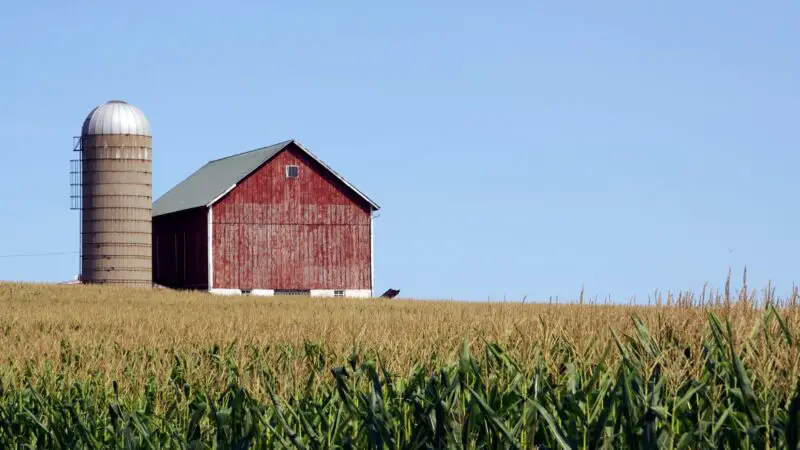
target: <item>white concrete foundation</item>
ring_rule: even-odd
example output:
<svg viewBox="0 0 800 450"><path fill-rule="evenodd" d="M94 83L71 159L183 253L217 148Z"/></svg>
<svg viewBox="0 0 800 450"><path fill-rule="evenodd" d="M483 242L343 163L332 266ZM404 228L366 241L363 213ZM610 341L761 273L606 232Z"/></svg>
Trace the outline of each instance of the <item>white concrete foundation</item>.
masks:
<svg viewBox="0 0 800 450"><path fill-rule="evenodd" d="M334 297L335 295L335 290L332 290L323 289L319 290L311 290L309 294L313 297Z"/></svg>
<svg viewBox="0 0 800 450"><path fill-rule="evenodd" d="M219 295L225 295L229 296L234 295L242 295L241 290L237 289L212 288L208 291L212 294Z"/></svg>
<svg viewBox="0 0 800 450"><path fill-rule="evenodd" d="M274 296L274 290L268 289L253 289L250 293L250 295L257 296Z"/></svg>
<svg viewBox="0 0 800 450"><path fill-rule="evenodd" d="M343 292L343 297L356 298L369 298L372 296L370 289L352 290L354 289L347 290L346 288ZM243 295L242 291L238 289L216 288L209 289L210 294L231 296L232 295ZM335 297L336 291L338 290L330 289L316 289L314 290L310 290L310 297ZM275 296L275 289L254 289L249 292L249 295L256 296Z"/></svg>

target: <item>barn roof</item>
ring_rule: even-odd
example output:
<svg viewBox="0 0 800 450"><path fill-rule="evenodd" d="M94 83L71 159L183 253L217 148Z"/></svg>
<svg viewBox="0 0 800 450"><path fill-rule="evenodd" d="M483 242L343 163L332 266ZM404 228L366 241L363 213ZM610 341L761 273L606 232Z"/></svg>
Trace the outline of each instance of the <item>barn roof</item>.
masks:
<svg viewBox="0 0 800 450"><path fill-rule="evenodd" d="M158 216L198 207L211 205L228 192L239 182L290 145L294 145L317 162L358 196L365 200L374 210L380 209L378 205L295 140L288 140L280 143L250 151L215 160L210 161L156 200L153 205L152 216Z"/></svg>

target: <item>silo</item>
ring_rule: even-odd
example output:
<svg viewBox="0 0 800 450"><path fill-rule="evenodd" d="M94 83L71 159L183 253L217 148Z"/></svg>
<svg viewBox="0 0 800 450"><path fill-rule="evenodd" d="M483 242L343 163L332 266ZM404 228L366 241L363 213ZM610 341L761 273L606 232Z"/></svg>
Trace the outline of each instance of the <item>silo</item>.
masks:
<svg viewBox="0 0 800 450"><path fill-rule="evenodd" d="M89 113L84 122L80 139L81 165L81 281L85 283L104 283L140 287L152 287L152 226L152 137L148 120L138 108L123 101L113 100L96 107Z"/></svg>

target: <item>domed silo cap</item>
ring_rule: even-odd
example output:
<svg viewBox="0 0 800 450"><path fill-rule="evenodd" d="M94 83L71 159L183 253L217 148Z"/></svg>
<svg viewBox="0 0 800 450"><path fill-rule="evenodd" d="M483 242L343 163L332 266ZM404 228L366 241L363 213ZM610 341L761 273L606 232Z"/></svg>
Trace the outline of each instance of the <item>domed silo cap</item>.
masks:
<svg viewBox="0 0 800 450"><path fill-rule="evenodd" d="M83 123L82 132L82 136L103 135L135 135L152 137L149 122L141 110L134 106L120 100L112 100L94 108L88 115Z"/></svg>

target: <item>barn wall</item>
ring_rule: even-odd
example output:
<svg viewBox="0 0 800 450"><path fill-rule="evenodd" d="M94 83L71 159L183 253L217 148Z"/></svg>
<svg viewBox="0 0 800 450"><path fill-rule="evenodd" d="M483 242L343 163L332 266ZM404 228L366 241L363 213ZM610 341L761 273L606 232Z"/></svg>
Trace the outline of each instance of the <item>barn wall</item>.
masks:
<svg viewBox="0 0 800 450"><path fill-rule="evenodd" d="M371 257L370 230L371 212L368 204L296 147L292 145L237 185L229 194L213 206L213 252L214 287L246 290L257 289L371 289ZM289 179L284 176L286 164L297 164L300 169L299 179Z"/></svg>
<svg viewBox="0 0 800 450"><path fill-rule="evenodd" d="M204 289L208 288L208 265L207 212L206 208L196 208L153 218L153 277L155 282L165 286L177 288Z"/></svg>

